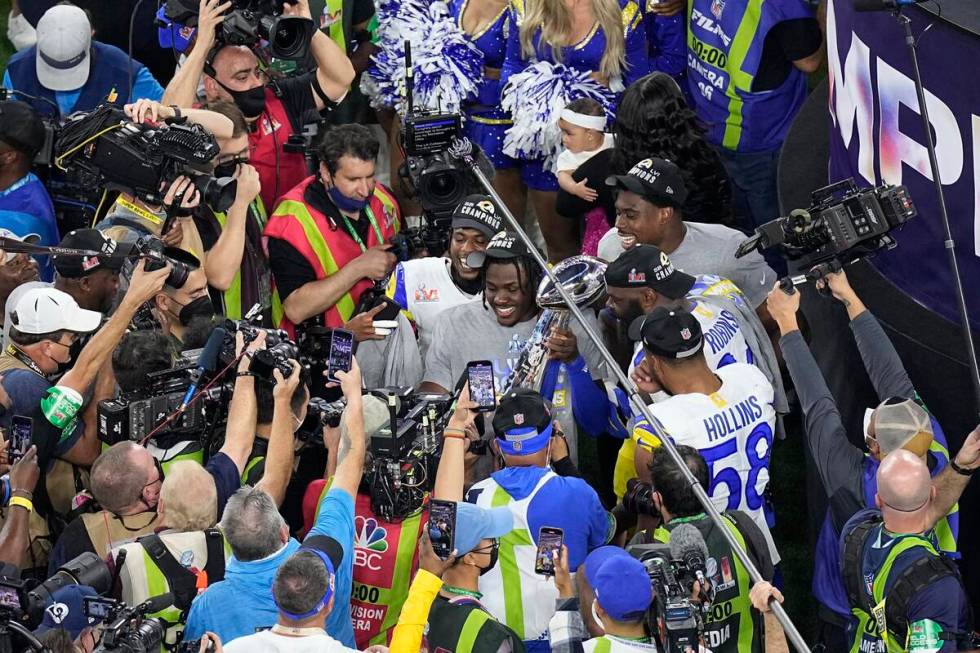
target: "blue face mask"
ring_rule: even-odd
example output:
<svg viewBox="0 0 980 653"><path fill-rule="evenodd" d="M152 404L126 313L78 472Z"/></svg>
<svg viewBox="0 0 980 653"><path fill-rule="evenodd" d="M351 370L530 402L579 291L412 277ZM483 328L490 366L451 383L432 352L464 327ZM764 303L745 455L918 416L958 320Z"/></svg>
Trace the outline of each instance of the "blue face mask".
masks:
<svg viewBox="0 0 980 653"><path fill-rule="evenodd" d="M352 198L345 195L335 186L331 186L327 191L330 198L340 211L351 213L355 213L361 211L370 202L370 196L363 200Z"/></svg>

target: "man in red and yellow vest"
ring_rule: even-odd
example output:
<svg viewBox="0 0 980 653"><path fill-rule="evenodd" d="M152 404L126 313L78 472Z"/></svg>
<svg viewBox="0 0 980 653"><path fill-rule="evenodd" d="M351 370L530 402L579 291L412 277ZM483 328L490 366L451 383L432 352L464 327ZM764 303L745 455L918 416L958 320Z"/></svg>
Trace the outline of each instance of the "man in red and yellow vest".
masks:
<svg viewBox="0 0 980 653"><path fill-rule="evenodd" d="M375 181L375 164L380 144L371 131L362 125L349 124L330 128L323 136L318 153L321 162L318 175L309 177L285 194L266 226L264 234L274 281L273 304L273 323L293 335L295 325L318 316L326 327L345 327L353 331L358 341L382 338L375 334L369 312L352 319L363 291L389 275L396 262L396 256L389 251L391 238L400 230L400 210L391 192Z"/></svg>

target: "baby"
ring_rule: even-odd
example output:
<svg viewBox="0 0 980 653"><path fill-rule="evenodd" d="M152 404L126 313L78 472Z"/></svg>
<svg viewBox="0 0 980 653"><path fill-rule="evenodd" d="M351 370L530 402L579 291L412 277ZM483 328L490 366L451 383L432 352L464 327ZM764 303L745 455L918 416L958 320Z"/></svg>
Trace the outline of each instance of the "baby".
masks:
<svg viewBox="0 0 980 653"><path fill-rule="evenodd" d="M613 136L604 132L606 121L605 109L597 101L587 98L571 101L561 113L558 123L565 149L559 154L555 167L555 172L561 189L588 202L595 202L597 195L596 191L587 186L588 178L575 183L571 174L580 166L599 152L613 147ZM583 235L583 253L594 255L599 238L609 227L603 208L595 207L586 216L585 231Z"/></svg>

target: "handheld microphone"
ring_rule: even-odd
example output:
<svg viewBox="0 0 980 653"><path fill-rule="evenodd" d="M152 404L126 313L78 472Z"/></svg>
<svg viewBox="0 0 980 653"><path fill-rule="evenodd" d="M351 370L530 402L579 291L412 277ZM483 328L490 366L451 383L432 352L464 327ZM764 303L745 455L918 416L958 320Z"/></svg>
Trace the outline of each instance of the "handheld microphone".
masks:
<svg viewBox="0 0 980 653"><path fill-rule="evenodd" d="M687 568L692 571L701 588L701 593L709 601L713 599L714 592L711 582L707 579L706 562L709 556L707 546L703 537L698 529L693 525L685 523L673 529L670 535L670 551L672 559L683 561Z"/></svg>
<svg viewBox="0 0 980 653"><path fill-rule="evenodd" d="M879 11L900 9L902 7L924 2L926 0L854 0L854 10L860 12Z"/></svg>
<svg viewBox="0 0 980 653"><path fill-rule="evenodd" d="M222 345L226 335L226 330L218 326L211 334L198 359L198 366L191 375L191 381L178 410L182 411L187 407L197 390L198 385L205 372L215 372Z"/></svg>

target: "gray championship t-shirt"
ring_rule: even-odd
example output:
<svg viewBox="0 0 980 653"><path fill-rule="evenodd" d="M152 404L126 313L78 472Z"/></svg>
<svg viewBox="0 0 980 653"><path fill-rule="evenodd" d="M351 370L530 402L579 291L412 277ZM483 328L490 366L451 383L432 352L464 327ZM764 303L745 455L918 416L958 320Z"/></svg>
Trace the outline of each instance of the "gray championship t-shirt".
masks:
<svg viewBox="0 0 980 653"><path fill-rule="evenodd" d="M691 222L685 222L687 232L683 241L677 249L667 254L675 267L691 275L709 274L732 280L747 297L752 307L756 308L765 301L777 278L776 274L768 265L762 255L755 251L741 258L734 258L735 250L747 238L742 232L720 225ZM614 227L602 237L598 247L598 257L609 262L615 260L623 251L617 231Z"/></svg>

